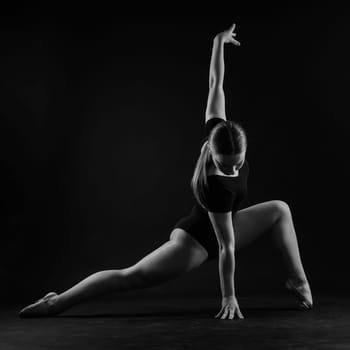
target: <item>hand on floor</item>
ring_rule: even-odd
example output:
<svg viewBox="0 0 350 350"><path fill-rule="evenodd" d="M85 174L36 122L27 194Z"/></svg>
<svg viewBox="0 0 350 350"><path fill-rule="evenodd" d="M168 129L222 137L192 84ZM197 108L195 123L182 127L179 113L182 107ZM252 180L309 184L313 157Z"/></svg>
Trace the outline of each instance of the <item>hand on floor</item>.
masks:
<svg viewBox="0 0 350 350"><path fill-rule="evenodd" d="M237 315L239 319L243 319L244 318L240 310L238 302L235 296L230 296L228 297L223 297L222 300L222 306L220 312L214 317L216 318L225 319L227 318L231 320L234 319L235 314Z"/></svg>

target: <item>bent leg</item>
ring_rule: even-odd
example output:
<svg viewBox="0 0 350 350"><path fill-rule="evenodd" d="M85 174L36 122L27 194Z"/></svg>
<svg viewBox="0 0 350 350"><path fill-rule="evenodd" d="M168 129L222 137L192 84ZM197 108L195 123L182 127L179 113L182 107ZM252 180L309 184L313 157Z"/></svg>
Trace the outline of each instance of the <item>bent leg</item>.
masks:
<svg viewBox="0 0 350 350"><path fill-rule="evenodd" d="M306 281L306 276L302 264L296 235L289 206L284 201L277 200L270 201L254 205L236 212L233 218L233 224L237 250L246 246L252 242L263 233L270 232L277 247L283 256L289 276L293 281L298 282Z"/></svg>
<svg viewBox="0 0 350 350"><path fill-rule="evenodd" d="M119 270L109 270L99 271L89 276L58 296L53 308L53 313L59 313L84 300L106 293L112 292L146 288L160 284L177 277L183 273L197 267L203 263L207 257L201 249L188 239L171 239L143 258L133 266Z"/></svg>

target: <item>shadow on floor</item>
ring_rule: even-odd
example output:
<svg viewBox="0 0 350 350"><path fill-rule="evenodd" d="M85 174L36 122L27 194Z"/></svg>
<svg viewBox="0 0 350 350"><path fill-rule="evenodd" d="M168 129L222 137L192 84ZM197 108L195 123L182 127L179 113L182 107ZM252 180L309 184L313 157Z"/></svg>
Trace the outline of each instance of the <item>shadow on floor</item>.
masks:
<svg viewBox="0 0 350 350"><path fill-rule="evenodd" d="M86 350L95 349L192 349L252 349L256 350L265 349L350 349L350 299L344 296L314 295L315 307L308 311L295 310L295 300L284 295L282 296L244 296L239 298L241 310L245 318L241 320L221 320L213 318L219 311L220 300L212 298L204 298L198 299L179 297L138 300L123 297L116 300L100 300L78 305L56 317L23 319L19 318L17 313L23 305L1 306L0 349L24 349L29 350L40 349L76 349L80 346Z"/></svg>

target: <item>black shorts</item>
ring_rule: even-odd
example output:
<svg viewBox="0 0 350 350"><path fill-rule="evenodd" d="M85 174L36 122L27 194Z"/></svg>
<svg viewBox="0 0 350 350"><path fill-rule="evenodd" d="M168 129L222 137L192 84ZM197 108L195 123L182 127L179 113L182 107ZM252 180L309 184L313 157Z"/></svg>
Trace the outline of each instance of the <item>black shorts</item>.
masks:
<svg viewBox="0 0 350 350"><path fill-rule="evenodd" d="M195 206L192 210L189 216L184 217L178 220L176 224L173 227L173 229L180 228L184 230L194 238L206 249L208 253L208 257L206 261L209 261L218 258L219 252L219 246L217 240L216 235L208 215L200 210Z"/></svg>

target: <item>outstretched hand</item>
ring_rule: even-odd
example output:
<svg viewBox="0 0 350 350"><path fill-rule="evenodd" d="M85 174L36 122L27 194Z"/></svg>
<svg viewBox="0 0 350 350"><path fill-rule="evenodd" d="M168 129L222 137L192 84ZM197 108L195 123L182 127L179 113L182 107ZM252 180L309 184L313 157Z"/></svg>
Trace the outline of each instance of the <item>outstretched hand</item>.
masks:
<svg viewBox="0 0 350 350"><path fill-rule="evenodd" d="M234 22L230 27L230 28L216 35L216 38L222 39L224 43L231 43L237 46L241 46L240 42L235 39L236 33L234 33L234 32L236 25Z"/></svg>

